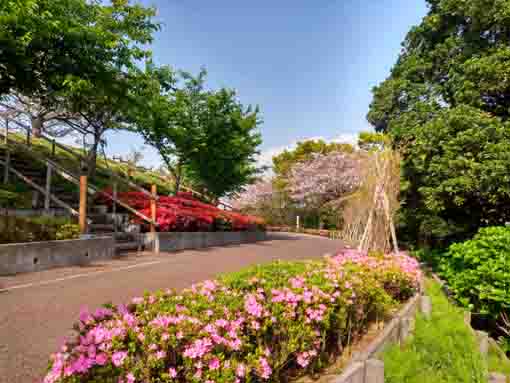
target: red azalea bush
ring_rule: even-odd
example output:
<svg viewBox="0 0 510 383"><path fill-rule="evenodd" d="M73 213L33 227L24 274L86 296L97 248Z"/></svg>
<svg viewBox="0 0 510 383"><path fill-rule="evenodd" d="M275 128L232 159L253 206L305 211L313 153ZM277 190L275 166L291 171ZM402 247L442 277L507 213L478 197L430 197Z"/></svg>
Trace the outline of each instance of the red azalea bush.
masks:
<svg viewBox="0 0 510 383"><path fill-rule="evenodd" d="M44 383L112 382L116 383L175 382L240 383L244 382L283 381L324 367L352 340L364 333L370 322L383 318L400 303L405 301L418 289L420 276L417 262L404 254L373 258L355 251L349 250L320 262L279 262L259 266L212 281L205 281L179 293L169 290L134 298L127 306L106 306L91 313L83 311L76 326L77 336L69 340L52 358Z"/></svg>
<svg viewBox="0 0 510 383"><path fill-rule="evenodd" d="M222 210L215 206L201 202L193 198L191 193L178 193L177 196L158 196L156 212L156 220L158 224L158 230L163 232L174 231L243 231L259 229L263 229L264 225L264 221L257 217L244 215L229 211ZM141 192L118 192L117 198L146 216L151 217L150 202L150 196ZM103 190L98 198L101 202L110 205L112 204L112 200L108 196L112 195L112 190Z"/></svg>

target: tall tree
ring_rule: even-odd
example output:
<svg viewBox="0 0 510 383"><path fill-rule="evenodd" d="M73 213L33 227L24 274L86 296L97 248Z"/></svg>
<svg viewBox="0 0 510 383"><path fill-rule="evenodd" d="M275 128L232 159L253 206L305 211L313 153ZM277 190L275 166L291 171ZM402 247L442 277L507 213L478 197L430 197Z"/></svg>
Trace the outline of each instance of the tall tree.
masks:
<svg viewBox="0 0 510 383"><path fill-rule="evenodd" d="M201 129L196 142L197 148L189 159L188 163L189 175L204 186L208 193L217 198L240 191L244 185L252 183L260 172L256 165L257 160L258 148L262 141L258 128L260 121L259 108L245 107L238 101L234 90L222 89L218 91L208 92L204 112L200 118Z"/></svg>
<svg viewBox="0 0 510 383"><path fill-rule="evenodd" d="M5 0L0 3L0 95L5 94L14 89L26 95L40 97L66 88L73 82L81 81L85 82L108 81L115 77L118 69L135 65L134 61L145 57L147 53L143 46L152 40L152 34L159 26L150 20L155 13L154 9L135 4L130 4L129 0L114 0L107 6L98 0Z"/></svg>
<svg viewBox="0 0 510 383"><path fill-rule="evenodd" d="M201 71L198 76L194 77L186 73L175 74L168 68L151 68L148 73L146 86L140 87L140 107L132 112L132 122L138 126L147 143L156 148L175 181L176 192L179 190L184 175L191 177L195 183L202 186L208 194L218 198L239 190L244 185L250 182L258 170L254 165L257 148L260 143L260 135L256 130L259 122L258 111L243 107L237 100L233 91L225 89L215 91L205 90L205 70Z"/></svg>
<svg viewBox="0 0 510 383"><path fill-rule="evenodd" d="M374 98L367 118L379 132L386 132L393 138L393 144L403 148L403 189L402 232L407 233L412 240L447 240L471 235L478 226L500 223L509 220L510 194L506 187L506 172L510 167L510 159L505 152L499 152L494 148L505 149L510 143L508 135L510 109L510 3L499 0L428 0L430 10L420 25L411 29L404 42L402 52L388 79L374 89Z"/></svg>

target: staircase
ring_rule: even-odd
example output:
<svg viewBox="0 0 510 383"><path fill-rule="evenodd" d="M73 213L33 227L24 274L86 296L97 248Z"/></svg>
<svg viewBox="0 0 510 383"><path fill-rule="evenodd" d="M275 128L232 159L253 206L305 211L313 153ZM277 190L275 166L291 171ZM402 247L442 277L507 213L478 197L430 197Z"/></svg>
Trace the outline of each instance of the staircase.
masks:
<svg viewBox="0 0 510 383"><path fill-rule="evenodd" d="M42 211L45 203L45 192L47 177L47 163L36 156L31 156L29 151L12 151L8 154L5 146L0 146L0 181L5 182L5 164L8 158L10 171L8 175L8 181L16 180L28 184L34 191L33 208ZM89 234L95 236L111 236L115 239L117 253L122 253L130 251L137 251L141 250L140 236L136 233L129 231L129 213L108 213L106 207L94 205L93 200L89 198L87 219L89 223L88 228ZM49 201L49 210L58 215L68 215L79 210L79 187L69 179L52 170L50 192L53 197Z"/></svg>

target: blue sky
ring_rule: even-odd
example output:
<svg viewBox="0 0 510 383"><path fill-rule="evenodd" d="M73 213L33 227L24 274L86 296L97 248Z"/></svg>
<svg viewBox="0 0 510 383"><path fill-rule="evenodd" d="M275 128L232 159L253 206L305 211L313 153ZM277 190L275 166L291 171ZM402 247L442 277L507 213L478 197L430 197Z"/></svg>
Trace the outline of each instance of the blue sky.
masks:
<svg viewBox="0 0 510 383"><path fill-rule="evenodd" d="M194 72L205 66L209 72L208 85L212 87L226 86L236 89L243 104L260 104L264 121L261 129L263 140L261 161L267 163L272 155L302 139L320 137L330 140L350 140L360 131L370 128L365 118L371 98L371 88L388 76L391 67L397 58L403 38L411 26L418 24L427 11L425 0L281 0L277 1L261 0L254 2L223 0L210 1L200 0L142 0L144 4L157 6L159 19L163 24L162 30L156 34L153 50L157 64L168 64L176 68ZM110 136L107 152L121 154L144 143L140 138L128 133L116 133ZM144 163L150 165L158 163L157 155L147 148Z"/></svg>

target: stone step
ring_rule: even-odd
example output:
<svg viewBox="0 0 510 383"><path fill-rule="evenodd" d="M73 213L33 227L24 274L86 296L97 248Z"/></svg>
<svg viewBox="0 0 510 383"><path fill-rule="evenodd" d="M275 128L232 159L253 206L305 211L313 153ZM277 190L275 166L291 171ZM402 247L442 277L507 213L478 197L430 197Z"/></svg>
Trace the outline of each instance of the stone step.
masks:
<svg viewBox="0 0 510 383"><path fill-rule="evenodd" d="M99 232L104 232L113 233L115 230L115 228L113 224L109 224L95 223L93 221L93 223L89 225L89 231L96 233Z"/></svg>
<svg viewBox="0 0 510 383"><path fill-rule="evenodd" d="M117 252L121 252L133 250L139 250L140 248L140 243L137 241L132 241L130 242L117 242L115 245L115 247Z"/></svg>
<svg viewBox="0 0 510 383"><path fill-rule="evenodd" d="M137 238L137 234L125 232L118 232L116 233L115 233L114 237L117 242L126 242L135 241Z"/></svg>

